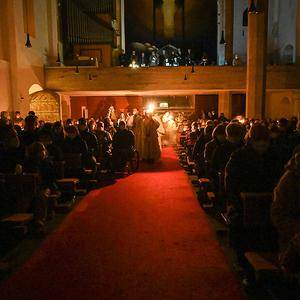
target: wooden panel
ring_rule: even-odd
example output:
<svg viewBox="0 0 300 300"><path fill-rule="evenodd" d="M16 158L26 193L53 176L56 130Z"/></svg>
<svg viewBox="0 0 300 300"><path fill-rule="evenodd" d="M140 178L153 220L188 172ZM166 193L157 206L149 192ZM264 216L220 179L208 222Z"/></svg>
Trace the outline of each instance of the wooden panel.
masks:
<svg viewBox="0 0 300 300"><path fill-rule="evenodd" d="M110 45L74 45L74 53L80 53L81 55L82 49L84 52L89 51L88 57L89 56L95 58L97 54L97 58L99 63L99 67L111 67L112 65L112 49ZM97 51L101 51L101 56L99 55Z"/></svg>
<svg viewBox="0 0 300 300"><path fill-rule="evenodd" d="M195 100L195 112L197 116L199 116L201 112L202 108L205 112L205 113L213 111L215 111L215 114L218 115L218 95L196 95Z"/></svg>
<svg viewBox="0 0 300 300"><path fill-rule="evenodd" d="M231 117L233 118L240 115L245 116L246 106L246 94L233 94L232 97L232 115Z"/></svg>
<svg viewBox="0 0 300 300"><path fill-rule="evenodd" d="M71 108L71 114L72 118L78 119L82 117L82 112L81 107L84 106L86 107L87 105L87 97L83 96L79 97L72 97L70 98Z"/></svg>
<svg viewBox="0 0 300 300"><path fill-rule="evenodd" d="M134 69L117 67L105 68L100 67L79 67L79 74L75 74L74 67L51 67L45 68L45 89L57 91L125 91L139 91L143 92L148 91L164 91L171 90L173 95L178 91L184 91L188 90L192 93L196 94L200 91L218 90L220 91L231 90L235 91L246 90L246 66L229 66L225 67L221 66L195 66L195 74L190 74L190 69L187 67L158 67ZM300 67L296 66L272 66L268 67L267 80L267 89L277 90L284 89L300 89ZM88 80L89 74L93 74L93 81ZM187 81L183 81L186 74L187 76ZM103 61L105 60L104 56L105 54L103 49Z"/></svg>
<svg viewBox="0 0 300 300"><path fill-rule="evenodd" d="M96 60L97 57L98 63L102 63L102 49L80 49L80 56L87 56L91 59Z"/></svg>

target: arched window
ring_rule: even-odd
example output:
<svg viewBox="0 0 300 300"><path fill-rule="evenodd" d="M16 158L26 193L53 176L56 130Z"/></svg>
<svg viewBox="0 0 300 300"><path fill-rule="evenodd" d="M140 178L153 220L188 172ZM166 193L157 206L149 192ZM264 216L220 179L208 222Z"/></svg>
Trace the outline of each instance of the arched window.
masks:
<svg viewBox="0 0 300 300"><path fill-rule="evenodd" d="M29 95L30 95L36 92L41 91L44 89L38 84L33 84L29 89Z"/></svg>
<svg viewBox="0 0 300 300"><path fill-rule="evenodd" d="M243 26L248 26L248 6L243 13Z"/></svg>
<svg viewBox="0 0 300 300"><path fill-rule="evenodd" d="M282 62L285 64L293 63L293 61L294 47L291 44L287 45L284 49L282 58Z"/></svg>

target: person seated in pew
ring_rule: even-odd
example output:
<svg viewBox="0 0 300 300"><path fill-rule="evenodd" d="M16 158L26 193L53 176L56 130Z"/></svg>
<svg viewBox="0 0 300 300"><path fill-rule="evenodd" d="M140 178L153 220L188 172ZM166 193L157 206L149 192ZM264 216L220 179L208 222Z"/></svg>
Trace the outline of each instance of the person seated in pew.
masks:
<svg viewBox="0 0 300 300"><path fill-rule="evenodd" d="M298 153L290 159L286 167L286 171L278 183L274 191L274 197L273 202L271 208L271 213L272 221L278 230L280 235L280 245L283 250L288 246L288 244L295 235L300 232L300 162L300 153Z"/></svg>
<svg viewBox="0 0 300 300"><path fill-rule="evenodd" d="M126 128L126 124L124 121L120 121L119 125L119 129L114 135L112 145L112 159L114 171L123 171L126 166L126 162L132 153L132 150L135 144L134 133Z"/></svg>
<svg viewBox="0 0 300 300"><path fill-rule="evenodd" d="M300 157L300 153L298 153L291 158L286 167L286 171L281 178L274 191L274 196L271 208L271 218L280 235L279 243L280 247L279 256L279 261L281 268L286 276L287 282L289 285L288 291L295 291L294 296L290 295L289 299L296 299L295 295L299 296L300 284L300 234Z"/></svg>
<svg viewBox="0 0 300 300"><path fill-rule="evenodd" d="M61 149L62 144L66 136L66 133L62 124L60 121L56 121L53 125L53 139L52 144L56 146Z"/></svg>
<svg viewBox="0 0 300 300"><path fill-rule="evenodd" d="M98 150L98 141L96 136L91 132L89 130L87 127L87 120L84 118L80 118L78 121L78 128L80 135L85 142L86 142L88 149L89 152L95 151L96 154Z"/></svg>
<svg viewBox="0 0 300 300"><path fill-rule="evenodd" d="M269 126L271 141L271 143L275 148L276 146L278 153L279 151L284 160L285 164L287 164L290 159L293 155L292 154L292 150L288 145L284 143L279 139L278 138L280 134L280 128L276 125L273 124Z"/></svg>
<svg viewBox="0 0 300 300"><path fill-rule="evenodd" d="M49 158L53 161L62 161L63 159L62 155L62 151L56 146L52 143L53 137L53 136L52 132L44 129L39 132L39 142L41 142L45 147L47 151L48 155Z"/></svg>
<svg viewBox="0 0 300 300"><path fill-rule="evenodd" d="M203 133L201 133L193 149L193 152L192 157L196 164L196 166L198 178L203 177L205 177L205 173L204 158L204 152L206 143L208 143L212 138L212 133L214 129L213 121L209 120L208 122L207 120L206 126Z"/></svg>
<svg viewBox="0 0 300 300"><path fill-rule="evenodd" d="M271 250L276 251L277 243L277 232L271 232L272 236L268 236L268 241L259 239L259 233L246 230L244 226L244 211L243 202L240 196L243 193L272 193L283 173L284 167L284 163L278 152L270 143L270 132L268 127L258 123L253 125L245 137L246 141L246 145L232 153L225 169L225 185L227 193L227 216L230 221L229 232L229 236L232 248L236 251L239 263L247 273L248 267L248 262L243 253L249 251L264 251ZM245 283L249 284L253 278L245 278ZM271 249L262 249L262 247L266 247Z"/></svg>
<svg viewBox="0 0 300 300"><path fill-rule="evenodd" d="M196 143L198 139L198 136L196 131L192 131L189 135L189 138L185 147L185 150L188 161L194 161L193 156L193 150Z"/></svg>
<svg viewBox="0 0 300 300"><path fill-rule="evenodd" d="M215 150L212 156L211 161L210 175L209 179L212 190L214 193L216 198L215 205L216 211L221 213L225 209L226 203L220 198L219 172L225 172L225 167L232 153L243 146L245 145L244 136L244 130L243 126L239 123L231 123L227 125L225 130L226 134L226 138L223 144L219 145Z"/></svg>
<svg viewBox="0 0 300 300"><path fill-rule="evenodd" d="M82 139L76 126L70 125L66 130L67 135L64 140L61 146L64 161L66 161L65 168L65 177L70 178L78 178L81 182L85 175L85 170L88 164L88 149L85 141ZM69 159L76 156L81 158L73 161Z"/></svg>
<svg viewBox="0 0 300 300"><path fill-rule="evenodd" d="M0 173L15 173L15 168L17 164L22 164L25 158L25 153L20 147L20 142L17 133L12 124L6 125L1 128L1 134L0 132L1 137L0 150Z"/></svg>
<svg viewBox="0 0 300 300"><path fill-rule="evenodd" d="M22 167L24 173L38 173L39 177L37 189L37 199L35 199L34 211L34 215L36 222L37 229L42 230L42 229L47 218L48 202L48 197L52 194L58 194L58 189L56 185L56 173L51 160L47 156L47 151L45 147L42 143L38 142L33 142L26 150L26 159ZM20 201L24 201L21 198ZM32 205L32 203L29 204Z"/></svg>
<svg viewBox="0 0 300 300"><path fill-rule="evenodd" d="M97 154L96 153L97 160L102 163L100 164L105 168L110 169L109 166L109 158L111 154L111 150L112 140L111 134L104 129L104 123L100 121L100 122L97 123L96 137L97 136L99 146L99 150Z"/></svg>
<svg viewBox="0 0 300 300"><path fill-rule="evenodd" d="M225 131L226 127L222 124L218 124L214 129L212 133L212 140L211 140L205 144L204 155L204 159L209 162L211 161L212 157L214 152L217 147L225 142L226 137L226 133Z"/></svg>
<svg viewBox="0 0 300 300"><path fill-rule="evenodd" d="M24 131L21 131L19 136L20 142L20 147L25 151L26 148L34 142L38 141L38 134L37 121L37 117L34 115L28 115L25 119Z"/></svg>
<svg viewBox="0 0 300 300"><path fill-rule="evenodd" d="M207 178L210 178L210 166L212 157L215 150L218 146L223 144L224 143L226 139L226 135L225 131L226 127L222 124L218 124L214 129L212 133L212 140L211 140L205 144L204 155L204 157L206 173Z"/></svg>
<svg viewBox="0 0 300 300"><path fill-rule="evenodd" d="M89 131L87 127L87 120L84 118L80 118L78 121L78 128L80 135L82 138L86 143L88 150L87 165L88 169L92 169L93 175L95 175L97 171L97 162L95 156L99 149L98 140L96 136L96 135Z"/></svg>

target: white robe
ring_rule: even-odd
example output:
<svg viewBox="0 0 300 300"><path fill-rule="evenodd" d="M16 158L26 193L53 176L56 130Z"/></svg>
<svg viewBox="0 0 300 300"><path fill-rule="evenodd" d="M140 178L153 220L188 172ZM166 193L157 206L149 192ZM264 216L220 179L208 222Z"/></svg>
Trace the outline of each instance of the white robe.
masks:
<svg viewBox="0 0 300 300"><path fill-rule="evenodd" d="M157 128L158 135L158 139L160 148L162 148L162 137L165 133L165 130L161 119L159 115L154 115L156 116L152 117L158 121L160 125L158 129Z"/></svg>
<svg viewBox="0 0 300 300"><path fill-rule="evenodd" d="M157 160L160 158L161 152L158 140L158 136L157 129L158 129L160 125L158 121L157 120L153 118L149 119L150 118L145 118L143 121L143 145L142 158L145 159L152 159Z"/></svg>
<svg viewBox="0 0 300 300"><path fill-rule="evenodd" d="M142 158L143 156L143 146L142 129L143 120L142 116L138 115L137 114L134 118L132 131L134 132L135 138L135 148L138 152L139 153L139 157Z"/></svg>

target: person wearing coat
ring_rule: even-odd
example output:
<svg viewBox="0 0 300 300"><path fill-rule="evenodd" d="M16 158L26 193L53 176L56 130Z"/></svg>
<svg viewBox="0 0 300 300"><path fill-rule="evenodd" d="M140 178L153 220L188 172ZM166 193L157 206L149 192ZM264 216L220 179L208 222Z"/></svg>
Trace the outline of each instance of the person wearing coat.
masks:
<svg viewBox="0 0 300 300"><path fill-rule="evenodd" d="M278 183L274 191L274 197L273 202L271 208L271 213L272 221L275 226L278 230L280 235L280 239L281 247L285 248L287 245L296 234L300 232L300 163L300 153L297 153L289 162L287 166L287 170L282 177Z"/></svg>
<svg viewBox="0 0 300 300"><path fill-rule="evenodd" d="M153 50L149 58L149 65L150 67L155 66L159 65L158 64L158 58L155 53Z"/></svg>

